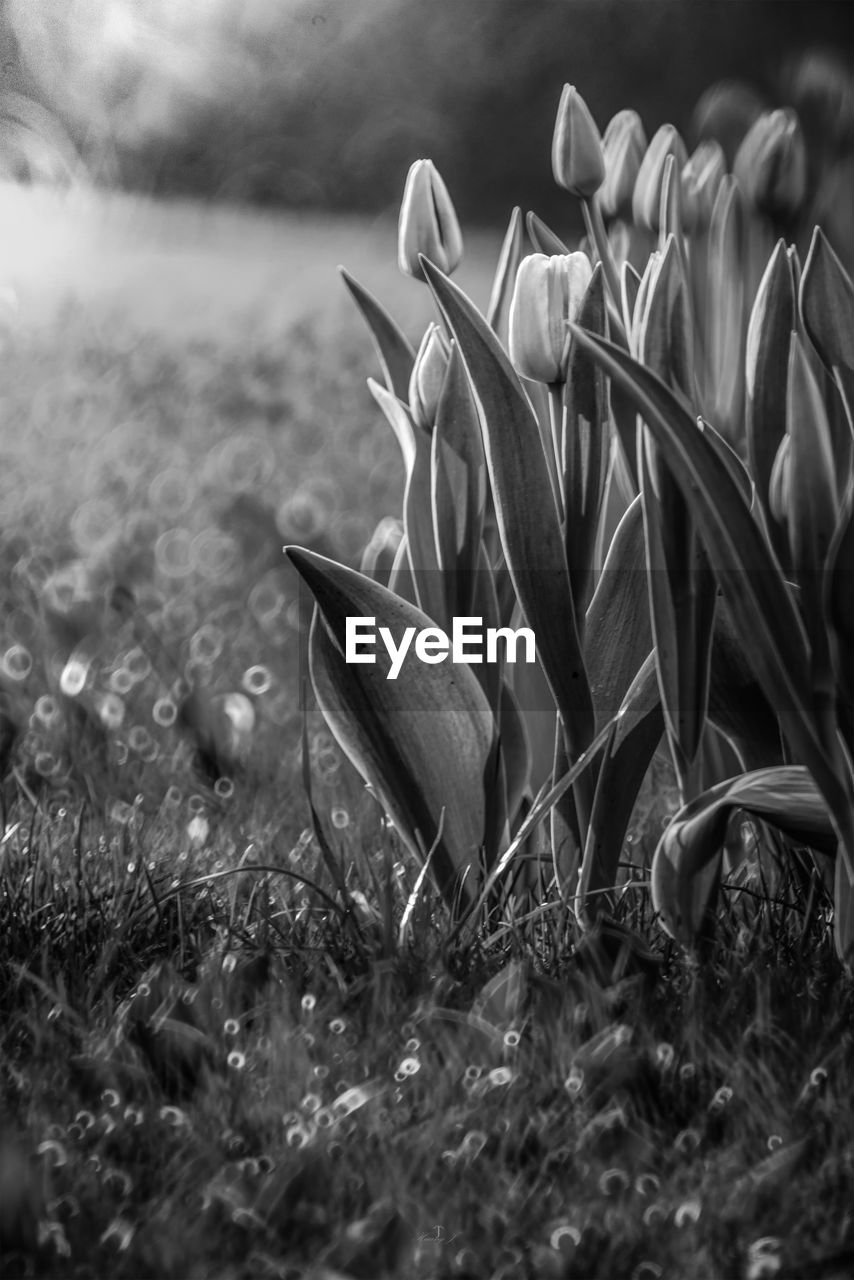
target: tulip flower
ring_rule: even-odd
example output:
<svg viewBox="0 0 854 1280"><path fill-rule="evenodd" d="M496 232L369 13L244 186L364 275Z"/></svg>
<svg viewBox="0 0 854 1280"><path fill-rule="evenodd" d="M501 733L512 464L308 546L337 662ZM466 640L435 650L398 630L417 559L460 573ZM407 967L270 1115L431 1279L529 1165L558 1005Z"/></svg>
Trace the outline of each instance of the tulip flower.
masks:
<svg viewBox="0 0 854 1280"><path fill-rule="evenodd" d="M796 113L790 109L779 109L760 116L745 137L735 158L733 171L748 201L759 212L774 220L791 220L802 210L807 193L807 158L804 137Z"/></svg>
<svg viewBox="0 0 854 1280"><path fill-rule="evenodd" d="M587 106L573 86L565 84L558 109L552 147L552 165L555 182L579 199L590 199L602 186L606 173L602 139Z"/></svg>
<svg viewBox="0 0 854 1280"><path fill-rule="evenodd" d="M712 139L708 139L699 145L686 162L681 173L685 230L691 232L703 232L709 227L713 206L726 171L725 155L721 144Z"/></svg>
<svg viewBox="0 0 854 1280"><path fill-rule="evenodd" d="M568 322L575 322L592 274L591 262L583 252L575 252L565 255L532 254L522 260L519 267L510 313L509 347L511 359L520 374L530 379L550 384L564 381L569 351Z"/></svg>
<svg viewBox="0 0 854 1280"><path fill-rule="evenodd" d="M415 424L429 433L433 429L440 395L449 359L448 345L437 324L431 323L424 336L414 364L409 386L409 404Z"/></svg>
<svg viewBox="0 0 854 1280"><path fill-rule="evenodd" d="M598 193L598 200L601 211L606 218L625 218L631 216L632 200L635 185L642 161L647 149L647 139L639 114L633 110L622 110L613 117L606 129L602 142L605 162L605 179Z"/></svg>
<svg viewBox="0 0 854 1280"><path fill-rule="evenodd" d="M407 176L399 221L398 260L402 272L424 281L418 255L423 255L447 275L453 272L461 260L463 245L460 227L448 190L431 160L423 159L413 163Z"/></svg>
<svg viewBox="0 0 854 1280"><path fill-rule="evenodd" d="M642 161L635 185L632 204L633 217L636 225L658 232L660 225L660 215L661 197L667 158L672 154L676 160L677 172L681 172L687 162L687 153L684 142L674 126L665 123L655 134Z"/></svg>

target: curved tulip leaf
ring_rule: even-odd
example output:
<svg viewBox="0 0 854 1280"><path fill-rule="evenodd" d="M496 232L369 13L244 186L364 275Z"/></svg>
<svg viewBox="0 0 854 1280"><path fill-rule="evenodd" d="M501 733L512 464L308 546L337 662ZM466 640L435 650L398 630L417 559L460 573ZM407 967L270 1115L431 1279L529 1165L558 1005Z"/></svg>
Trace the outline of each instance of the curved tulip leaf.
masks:
<svg viewBox="0 0 854 1280"><path fill-rule="evenodd" d="M740 492L745 505L750 509L754 507L755 488L749 471L735 450L711 424L700 416L698 422L709 445L716 453L729 472L731 478Z"/></svg>
<svg viewBox="0 0 854 1280"><path fill-rule="evenodd" d="M691 505L720 588L728 602L734 627L764 692L775 709L791 749L812 774L827 803L840 836L847 870L854 880L854 791L849 773L828 757L815 725L808 679L809 651L803 624L775 559L727 467L682 405L655 375L612 344L571 325L577 339L597 351L607 373L634 396L638 410L664 452L669 466Z"/></svg>
<svg viewBox="0 0 854 1280"><path fill-rule="evenodd" d="M518 206L513 209L501 250L487 311L487 322L493 330L504 348L508 348L509 326L509 315L518 267L524 255L525 230L521 210Z"/></svg>
<svg viewBox="0 0 854 1280"><path fill-rule="evenodd" d="M343 281L367 323L382 367L386 386L390 392L403 401L408 400L408 389L416 354L405 336L385 309L371 293L357 282L343 267L339 267Z"/></svg>
<svg viewBox="0 0 854 1280"><path fill-rule="evenodd" d="M664 726L653 653L649 654L632 683L623 703L623 714L617 722L613 738L606 749L599 773L579 878L576 914L583 925L590 926L601 913L614 910L613 892L628 828L640 788L661 738Z"/></svg>
<svg viewBox="0 0 854 1280"><path fill-rule="evenodd" d="M564 242L534 213L529 211L526 217L526 225L529 238L536 252L543 253L549 256L560 256L567 255L570 251Z"/></svg>
<svg viewBox="0 0 854 1280"><path fill-rule="evenodd" d="M502 543L516 595L536 636L538 654L562 718L570 754L574 759L589 744L594 732L593 705L576 627L569 575L556 507L551 499L547 466L536 420L516 374L497 339L467 296L432 264L424 262L424 273L460 349L480 411L488 469Z"/></svg>
<svg viewBox="0 0 854 1280"><path fill-rule="evenodd" d="M701 927L708 893L707 868L718 865L731 813L738 808L773 825L794 840L832 858L837 850L837 836L824 799L806 769L797 765L759 770L716 785L684 806L675 816L660 839L652 864L652 901L670 935L684 946L693 947Z"/></svg>
<svg viewBox="0 0 854 1280"><path fill-rule="evenodd" d="M453 909L460 895L465 906L473 892L477 861L489 820L485 805L495 758L495 726L492 714L471 668L465 664L424 664L411 657L404 661L397 679L387 679L390 661L378 633L374 664L346 663L346 617L375 617L377 629L387 627L399 645L405 628L420 630L433 625L426 615L365 576L305 549L289 547L286 552L318 603L310 639L310 671L318 703L335 738L358 771L375 788L405 843L417 858L434 843L431 866L444 897Z"/></svg>
<svg viewBox="0 0 854 1280"><path fill-rule="evenodd" d="M399 446L408 478L414 462L416 433L408 408L396 395L371 378L367 378L367 385L393 430Z"/></svg>

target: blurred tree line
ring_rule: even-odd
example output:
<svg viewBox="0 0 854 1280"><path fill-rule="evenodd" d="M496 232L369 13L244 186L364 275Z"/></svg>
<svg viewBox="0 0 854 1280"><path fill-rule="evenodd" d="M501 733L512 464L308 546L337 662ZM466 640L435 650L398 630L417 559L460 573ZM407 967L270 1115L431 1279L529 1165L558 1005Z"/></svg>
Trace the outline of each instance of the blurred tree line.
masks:
<svg viewBox="0 0 854 1280"><path fill-rule="evenodd" d="M786 60L811 47L827 47L850 66L854 31L848 0L459 0L239 0L210 7L197 0L171 0L184 19L177 27L164 0L1 0L0 39L4 100L17 93L36 99L58 120L97 179L156 194L193 195L259 204L380 212L397 210L407 168L416 157L432 157L443 174L461 216L471 222L502 225L517 202L563 227L571 210L550 176L550 143L562 84L575 82L602 129L617 110L630 105L640 112L649 136L666 119L680 127L692 144L692 110L709 83L724 78L744 79L772 106L785 101Z"/></svg>

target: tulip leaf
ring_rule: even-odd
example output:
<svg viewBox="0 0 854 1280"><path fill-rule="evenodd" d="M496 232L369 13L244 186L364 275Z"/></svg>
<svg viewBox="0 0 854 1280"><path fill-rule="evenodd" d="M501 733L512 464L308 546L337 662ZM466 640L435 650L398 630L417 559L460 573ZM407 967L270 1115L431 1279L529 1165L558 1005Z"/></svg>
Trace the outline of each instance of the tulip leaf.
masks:
<svg viewBox="0 0 854 1280"><path fill-rule="evenodd" d="M800 766L784 766L751 772L716 785L685 805L674 817L659 841L652 863L652 899L666 929L682 946L693 947L701 926L708 886L701 877L708 867L718 867L731 813L738 808L767 822L794 840L830 857L835 855L838 840L823 797L807 770Z"/></svg>
<svg viewBox="0 0 854 1280"><path fill-rule="evenodd" d="M465 905L475 890L474 878L489 819L485 805L495 758L495 722L471 667L463 663L424 664L409 656L394 681L386 678L391 663L378 634L374 664L346 663L346 617L375 617L377 627L388 627L398 645L405 627L421 630L432 625L424 613L357 572L304 549L289 547L286 552L318 603L310 639L310 671L318 703L334 736L359 773L376 789L405 843L417 858L435 842L431 866L447 903L453 907L460 894Z"/></svg>
<svg viewBox="0 0 854 1280"><path fill-rule="evenodd" d="M606 748L599 772L579 880L576 913L583 924L590 925L602 912L614 910L613 890L618 878L618 864L623 853L625 838L640 788L661 738L664 724L658 688L654 654L649 654L627 692L613 737Z"/></svg>
<svg viewBox="0 0 854 1280"><path fill-rule="evenodd" d="M570 754L574 758L589 744L594 732L593 706L575 621L569 575L557 511L551 499L545 454L541 446L538 425L518 378L499 342L467 296L432 264L425 262L424 273L461 351L479 407L488 468L502 544L516 595L536 638L538 654L562 718Z"/></svg>
<svg viewBox="0 0 854 1280"><path fill-rule="evenodd" d="M415 436L415 457L407 478L403 508L407 550L418 605L438 626L445 628L447 623L444 584L439 569L439 563L434 532L434 514L432 501L431 452L432 438L419 430Z"/></svg>
<svg viewBox="0 0 854 1280"><path fill-rule="evenodd" d="M437 560L435 570L440 576L443 598L442 618L446 620L457 614L469 615L470 609L457 602L462 579L473 586L472 575L457 571L457 520L464 515L464 498L459 497L465 486L464 465L434 430L431 443L430 464L430 486L432 513L432 529Z"/></svg>
<svg viewBox="0 0 854 1280"><path fill-rule="evenodd" d="M645 565L645 548L641 500L638 496L625 513L615 533L586 617L584 652L598 725L606 723L618 710L630 686L652 647Z"/></svg>
<svg viewBox="0 0 854 1280"><path fill-rule="evenodd" d="M501 250L487 311L487 322L493 330L504 348L508 348L509 330L509 315L518 267L524 255L525 230L521 210L518 206L513 209Z"/></svg>
<svg viewBox="0 0 854 1280"><path fill-rule="evenodd" d="M398 442L408 478L414 463L416 432L408 407L396 395L370 377L366 382L371 392L392 428Z"/></svg>
<svg viewBox="0 0 854 1280"><path fill-rule="evenodd" d="M563 256L569 254L570 250L562 240L533 212L527 212L526 223L528 234L536 252L543 253L549 256Z"/></svg>
<svg viewBox="0 0 854 1280"><path fill-rule="evenodd" d="M834 371L846 405L849 422L854 430L854 284L820 228L816 226L800 284L799 306L806 331L827 367Z"/></svg>
<svg viewBox="0 0 854 1280"><path fill-rule="evenodd" d="M709 416L719 432L736 446L740 447L744 384L744 290L741 250L744 233L744 214L738 183L728 174L722 181L713 207L709 232L708 291L705 331L708 336L707 366L708 380L704 390L704 402L714 406Z"/></svg>
<svg viewBox="0 0 854 1280"><path fill-rule="evenodd" d="M512 824L530 784L531 754L524 722L516 697L506 680L502 680L500 696L500 745L505 774L508 819Z"/></svg>
<svg viewBox="0 0 854 1280"><path fill-rule="evenodd" d="M639 445L639 463L646 543L650 609L663 709L681 786L686 786L688 772L700 748L706 717L715 594L714 580L688 501L682 492L659 447L646 430ZM671 233L654 271L650 271L639 341L644 364L673 387L680 400L690 404L695 396L693 360L694 342L684 276L676 239ZM664 176L671 175L670 191L675 191L673 156L667 156ZM669 189L665 183L663 202Z"/></svg>
<svg viewBox="0 0 854 1280"><path fill-rule="evenodd" d="M854 725L854 592L851 587L854 580L854 480L849 484L843 499L842 510L829 549L825 568L823 610L828 625L830 649L841 697L845 705L844 726L847 730L849 748L853 749Z"/></svg>
<svg viewBox="0 0 854 1280"><path fill-rule="evenodd" d="M583 616L591 597L594 583L594 552L610 453L610 413L607 383L603 373L587 353L572 343L567 366L562 435L562 458L566 553L577 616ZM580 306L578 320L586 329L605 335L607 328L603 268L597 264Z"/></svg>
<svg viewBox="0 0 854 1280"><path fill-rule="evenodd" d="M795 578L801 590L802 610L812 647L811 677L814 686L826 689L832 686L827 630L821 605L822 575L837 521L837 495L833 443L821 393L810 368L800 339L794 334L791 344L787 388L787 422L789 441L788 530Z"/></svg>
<svg viewBox="0 0 854 1280"><path fill-rule="evenodd" d="M410 567L406 535L404 533L396 551L388 582L388 589L412 605L418 606L415 587Z"/></svg>
<svg viewBox="0 0 854 1280"><path fill-rule="evenodd" d="M654 374L611 343L571 325L578 339L597 351L607 373L634 396L638 410L664 452L669 466L692 508L720 588L728 602L734 626L763 691L775 709L793 752L809 769L826 800L838 829L848 872L854 877L854 799L850 775L828 757L815 723L808 680L809 652L804 626L772 552L724 462L677 398Z"/></svg>
<svg viewBox="0 0 854 1280"><path fill-rule="evenodd" d="M837 858L834 880L834 937L837 954L850 973L854 970L854 888L844 870L843 859Z"/></svg>
<svg viewBox="0 0 854 1280"><path fill-rule="evenodd" d="M551 776L554 754L556 712L553 697L539 661L534 664L518 664L508 675L525 725L531 752L531 785L535 791Z"/></svg>
<svg viewBox="0 0 854 1280"><path fill-rule="evenodd" d="M479 560L473 583L473 616L482 618L482 626L486 629L499 628L502 624L494 574L488 563L484 547L481 542ZM484 662L472 665L474 672L483 689L493 713L497 720L500 707L502 676L502 661L491 663ZM522 663L523 670L527 668L528 663ZM499 660L503 656L499 648Z"/></svg>
<svg viewBox="0 0 854 1280"><path fill-rule="evenodd" d="M743 769L752 770L784 763L779 723L773 707L755 677L744 647L740 642L725 598L720 597L717 604L712 648L708 716L712 724L723 733L738 753Z"/></svg>
<svg viewBox="0 0 854 1280"><path fill-rule="evenodd" d="M775 458L786 429L786 388L791 334L795 324L795 297L790 265L784 241L780 239L770 259L755 299L748 328L746 355L746 424L748 457L751 471L778 557L785 564L788 557L785 539L771 512L769 502L770 479Z"/></svg>
<svg viewBox="0 0 854 1280"><path fill-rule="evenodd" d="M816 226L801 281L799 304L807 333L828 367L843 366L854 371L854 284L821 229Z"/></svg>
<svg viewBox="0 0 854 1280"><path fill-rule="evenodd" d="M453 575L450 585L453 602L451 613L468 615L474 590L473 576L477 568L486 511L488 492L486 468L477 409L458 346L453 343L437 411L433 442L433 496L436 539L440 563L444 573ZM446 491L443 495L437 488L440 477L444 477Z"/></svg>
<svg viewBox="0 0 854 1280"><path fill-rule="evenodd" d="M634 320L636 304L641 282L641 277L629 261L625 261L622 266L621 281L621 302L624 325L629 342L633 343Z"/></svg>
<svg viewBox="0 0 854 1280"><path fill-rule="evenodd" d="M387 389L404 402L408 399L408 388L416 355L407 339L390 315L372 294L355 280L344 268L340 266L339 270L347 288L367 323L380 361Z"/></svg>

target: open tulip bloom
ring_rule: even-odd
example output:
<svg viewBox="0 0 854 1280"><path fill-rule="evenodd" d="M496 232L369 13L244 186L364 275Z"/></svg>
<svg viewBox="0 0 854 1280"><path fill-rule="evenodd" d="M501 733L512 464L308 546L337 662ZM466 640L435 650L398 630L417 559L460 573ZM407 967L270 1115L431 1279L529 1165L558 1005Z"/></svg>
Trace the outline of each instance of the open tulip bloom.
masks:
<svg viewBox="0 0 854 1280"><path fill-rule="evenodd" d="M334 736L382 802L412 855L428 865L459 930L478 928L496 899L517 892L520 858L545 860L547 878L586 930L614 912L621 855L641 784L662 740L672 759L683 804L660 837L650 868L653 900L662 925L683 947L694 948L712 933L721 875L747 854L726 835L734 811L760 822L775 850L809 850L815 873L834 885L836 947L847 964L854 960L854 529L854 286L826 237L815 227L805 262L781 234L805 202L804 141L791 111L760 117L745 138L730 174L719 144L707 140L690 158L676 129L664 125L649 142L635 113L621 112L602 137L575 87L564 88L551 152L555 179L584 208L586 248L572 251L533 214L511 216L486 317L449 278L463 250L450 194L430 161L417 161L407 179L400 222L399 266L431 289L438 313L417 354L376 298L344 277L372 332L384 376L368 383L400 446L407 475L398 521L384 522L367 549L359 572L297 547L288 552L316 604L309 648L313 690ZM347 662L353 619L367 619L398 655L402 636L417 637L393 668L377 642L374 661ZM492 654L457 661L444 642L461 619L503 638ZM536 637L536 662L512 661L510 640L524 631ZM549 844L533 839L545 822Z"/></svg>

